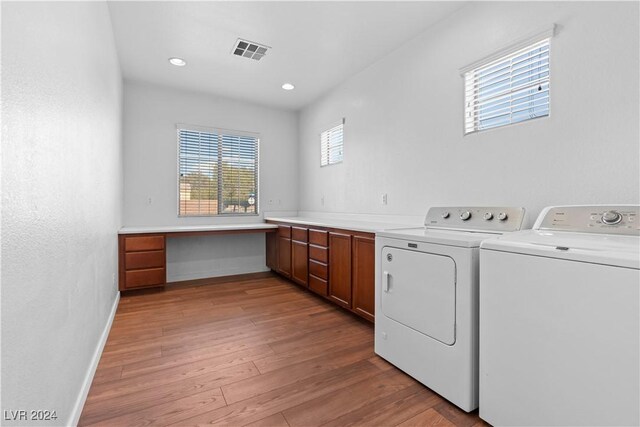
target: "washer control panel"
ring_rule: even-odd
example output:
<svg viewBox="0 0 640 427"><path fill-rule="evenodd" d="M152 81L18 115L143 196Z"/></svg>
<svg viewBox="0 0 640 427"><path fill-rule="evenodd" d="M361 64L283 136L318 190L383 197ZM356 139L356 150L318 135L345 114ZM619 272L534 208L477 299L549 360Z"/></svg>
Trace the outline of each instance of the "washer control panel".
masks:
<svg viewBox="0 0 640 427"><path fill-rule="evenodd" d="M635 235L640 234L640 205L596 205L594 206L563 206L551 207L544 209L534 227L535 229L608 234L622 234Z"/></svg>
<svg viewBox="0 0 640 427"><path fill-rule="evenodd" d="M432 228L461 229L461 230L506 232L519 230L522 225L525 213L524 208L512 207L432 207L427 214L425 221L425 226Z"/></svg>

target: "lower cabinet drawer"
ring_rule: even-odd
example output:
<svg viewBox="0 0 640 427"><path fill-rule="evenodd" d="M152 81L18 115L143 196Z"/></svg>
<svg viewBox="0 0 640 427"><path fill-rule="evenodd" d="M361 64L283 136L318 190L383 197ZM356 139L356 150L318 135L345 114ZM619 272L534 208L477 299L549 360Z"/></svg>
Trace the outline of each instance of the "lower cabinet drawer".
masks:
<svg viewBox="0 0 640 427"><path fill-rule="evenodd" d="M328 282L313 275L309 275L309 289L318 294L324 296L328 296Z"/></svg>
<svg viewBox="0 0 640 427"><path fill-rule="evenodd" d="M309 260L309 274L311 274L319 278L326 280L328 279L328 269L326 264L318 262L313 260Z"/></svg>
<svg viewBox="0 0 640 427"><path fill-rule="evenodd" d="M292 240L293 240L306 243L307 241L307 228L293 227L291 229L291 236Z"/></svg>
<svg viewBox="0 0 640 427"><path fill-rule="evenodd" d="M278 228L278 234L280 237L287 238L291 238L291 226L279 225Z"/></svg>
<svg viewBox="0 0 640 427"><path fill-rule="evenodd" d="M314 244L320 246L325 246L325 248L328 244L328 232L323 230L321 230L309 229L309 243Z"/></svg>
<svg viewBox="0 0 640 427"><path fill-rule="evenodd" d="M154 268L160 268L164 267L165 257L165 251L151 251L147 252L134 252L125 254L125 270L134 270Z"/></svg>
<svg viewBox="0 0 640 427"><path fill-rule="evenodd" d="M317 246L313 245L309 245L309 258L318 261L325 263L329 262L328 261L328 252L327 248Z"/></svg>
<svg viewBox="0 0 640 427"><path fill-rule="evenodd" d="M162 235L155 236L149 236L129 237L125 237L124 240L125 252L142 251L159 250L163 250L165 246L165 237Z"/></svg>
<svg viewBox="0 0 640 427"><path fill-rule="evenodd" d="M141 287L164 285L165 281L165 268L155 268L153 269L135 270L127 271L125 274L125 287L129 289Z"/></svg>

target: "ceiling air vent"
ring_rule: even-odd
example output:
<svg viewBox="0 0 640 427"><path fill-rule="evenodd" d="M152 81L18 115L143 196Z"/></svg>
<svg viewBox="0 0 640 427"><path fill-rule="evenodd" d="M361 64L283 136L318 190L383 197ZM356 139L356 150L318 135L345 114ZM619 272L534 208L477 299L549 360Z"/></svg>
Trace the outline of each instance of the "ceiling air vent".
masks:
<svg viewBox="0 0 640 427"><path fill-rule="evenodd" d="M264 56L266 55L267 51L270 47L265 45L240 39L238 39L234 46L233 53L235 55L256 60L260 60Z"/></svg>

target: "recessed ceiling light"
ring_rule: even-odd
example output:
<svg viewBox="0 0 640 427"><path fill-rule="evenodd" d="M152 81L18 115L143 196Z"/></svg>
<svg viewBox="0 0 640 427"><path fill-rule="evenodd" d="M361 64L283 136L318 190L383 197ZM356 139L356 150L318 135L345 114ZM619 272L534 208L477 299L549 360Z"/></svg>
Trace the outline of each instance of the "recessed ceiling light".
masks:
<svg viewBox="0 0 640 427"><path fill-rule="evenodd" d="M181 67L186 65L186 61L184 59L175 57L171 57L173 58L169 58L169 61L172 65L179 66Z"/></svg>
<svg viewBox="0 0 640 427"><path fill-rule="evenodd" d="M292 84L290 83L286 83L282 85L282 89L289 91L294 89L296 87Z"/></svg>

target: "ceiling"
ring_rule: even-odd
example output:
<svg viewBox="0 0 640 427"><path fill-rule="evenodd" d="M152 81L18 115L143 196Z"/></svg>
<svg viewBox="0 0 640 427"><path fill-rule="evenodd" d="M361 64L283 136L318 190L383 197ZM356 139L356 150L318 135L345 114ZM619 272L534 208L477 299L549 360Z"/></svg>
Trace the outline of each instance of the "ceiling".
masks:
<svg viewBox="0 0 640 427"><path fill-rule="evenodd" d="M433 1L415 2L385 1L381 2L218 2L110 1L109 7L124 78L220 95L286 109L299 109L393 50L437 21L463 6L462 2ZM232 55L233 47L238 37L273 47L266 56L258 61ZM182 57L188 62L186 67L178 67L168 64L169 57ZM294 83L295 90L285 91L280 88L284 82Z"/></svg>

